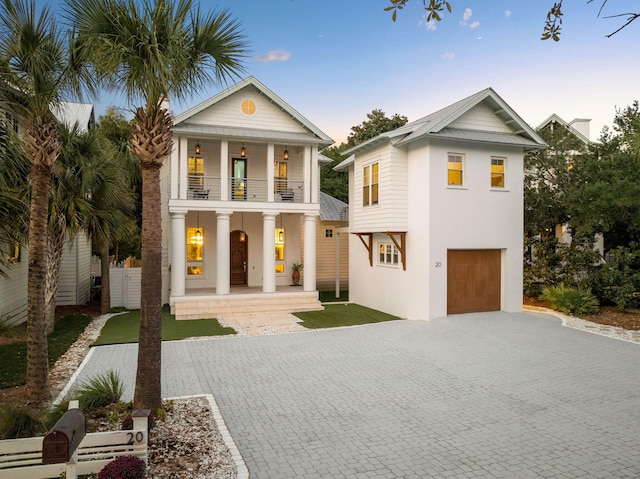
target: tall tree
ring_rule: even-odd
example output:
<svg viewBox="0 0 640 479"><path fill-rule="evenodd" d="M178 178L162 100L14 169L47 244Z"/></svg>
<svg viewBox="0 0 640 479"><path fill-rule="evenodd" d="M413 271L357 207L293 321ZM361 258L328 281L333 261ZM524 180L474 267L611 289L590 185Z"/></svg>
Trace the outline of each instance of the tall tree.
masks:
<svg viewBox="0 0 640 479"><path fill-rule="evenodd" d="M52 169L60 150L57 132L57 122L51 111L51 107L56 105L67 95L80 96L82 85L92 86L90 77L86 76L81 57L68 46L69 35L59 29L49 8L44 6L37 17L34 0L3 0L0 6L0 80L3 104L25 122L26 151L32 165L28 255L27 387L30 396L37 400L48 398L48 360L45 327L45 295L48 210ZM7 94L12 89L16 92Z"/></svg>
<svg viewBox="0 0 640 479"><path fill-rule="evenodd" d="M79 46L88 57L92 58L94 70L98 78L123 91L131 104L141 101L142 106L135 107L132 140L132 151L139 161L142 173L142 270L141 315L136 383L134 401L135 407L156 410L161 406L161 290L162 284L160 167L172 148L172 119L165 103L168 97L183 98L212 83L218 84L240 73L246 44L239 25L227 12L203 13L188 0L69 0L68 16L79 37Z"/></svg>
<svg viewBox="0 0 640 479"><path fill-rule="evenodd" d="M543 40L553 39L555 41L559 41L562 27L563 7L563 0L558 0L553 3L547 13L541 38ZM441 21L445 10L451 14L452 10L451 2L444 0L422 0L423 5L427 15L427 22ZM628 12L604 16L604 18L618 18L623 19L623 24L606 37L611 37L626 27L640 17L640 12ZM405 7L411 0L389 0L389 4L384 11L392 11L392 20L395 22L397 18L397 12ZM598 17L602 16L603 11L608 0L601 0L600 8L598 12ZM592 3L594 0L587 0L587 3Z"/></svg>

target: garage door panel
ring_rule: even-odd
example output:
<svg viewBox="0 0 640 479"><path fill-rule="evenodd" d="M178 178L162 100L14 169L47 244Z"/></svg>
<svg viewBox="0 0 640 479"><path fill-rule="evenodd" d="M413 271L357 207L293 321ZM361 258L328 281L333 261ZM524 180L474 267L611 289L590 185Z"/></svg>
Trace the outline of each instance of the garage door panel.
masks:
<svg viewBox="0 0 640 479"><path fill-rule="evenodd" d="M501 250L448 250L447 314L455 314L473 312L495 311L500 310L501 270Z"/></svg>

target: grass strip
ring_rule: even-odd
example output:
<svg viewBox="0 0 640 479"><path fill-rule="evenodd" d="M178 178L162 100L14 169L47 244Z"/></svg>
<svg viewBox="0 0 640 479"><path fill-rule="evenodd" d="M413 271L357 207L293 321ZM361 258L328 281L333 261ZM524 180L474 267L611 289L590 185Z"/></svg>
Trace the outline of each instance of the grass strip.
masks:
<svg viewBox="0 0 640 479"><path fill-rule="evenodd" d="M162 341L186 339L192 337L226 335L235 334L235 329L221 326L216 319L186 320L177 321L167 308L162 309ZM93 345L100 345L134 343L138 342L140 319L140 310L134 310L110 318L103 328L99 337Z"/></svg>
<svg viewBox="0 0 640 479"><path fill-rule="evenodd" d="M322 303L341 302L345 302L349 300L349 290L341 290L338 299L335 295L335 290L331 291L319 291L319 299Z"/></svg>
<svg viewBox="0 0 640 479"><path fill-rule="evenodd" d="M323 311L314 311L294 313L294 315L302 320L301 325L307 328L314 329L339 327L359 325L387 321L398 320L402 318L394 316L356 304L328 304Z"/></svg>

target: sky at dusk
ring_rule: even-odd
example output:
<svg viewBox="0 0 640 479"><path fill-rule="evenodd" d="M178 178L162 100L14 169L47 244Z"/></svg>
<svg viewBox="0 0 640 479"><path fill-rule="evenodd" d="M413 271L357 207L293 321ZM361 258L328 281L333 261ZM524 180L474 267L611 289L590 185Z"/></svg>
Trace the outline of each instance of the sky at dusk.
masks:
<svg viewBox="0 0 640 479"><path fill-rule="evenodd" d="M202 9L228 9L240 22L251 45L241 78L253 75L338 143L346 140L352 126L360 124L372 109L381 109L389 116L397 113L415 120L487 87L492 87L523 119L534 127L554 112L567 121L577 118L591 118L591 139L597 139L603 126L612 124L616 107L625 107L640 97L640 65L636 48L640 43L640 20L610 38L604 37L622 25L623 20L602 17L640 9L637 1L609 2L598 19L601 1L573 0L565 2L563 31L560 43L540 40L546 14L554 0L449 0L454 11L435 24L427 24L421 0L412 0L393 23L389 12L384 12L389 0L223 0L216 3L202 2ZM219 92L223 87L213 85L183 103L172 102L173 113L179 113ZM97 115L102 115L108 105L124 105L117 93L105 93L95 102Z"/></svg>

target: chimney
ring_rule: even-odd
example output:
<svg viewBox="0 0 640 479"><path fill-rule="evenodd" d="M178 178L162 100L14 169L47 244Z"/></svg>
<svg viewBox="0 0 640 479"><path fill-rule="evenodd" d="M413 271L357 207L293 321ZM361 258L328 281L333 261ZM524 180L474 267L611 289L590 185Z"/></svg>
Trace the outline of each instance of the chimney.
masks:
<svg viewBox="0 0 640 479"><path fill-rule="evenodd" d="M576 118L568 124L583 135L590 141L590 123L591 119Z"/></svg>

